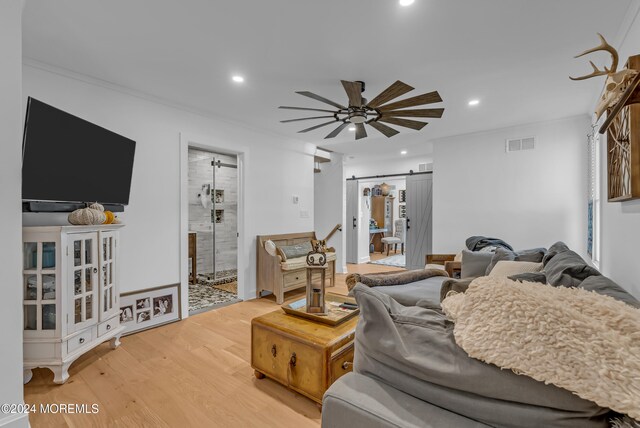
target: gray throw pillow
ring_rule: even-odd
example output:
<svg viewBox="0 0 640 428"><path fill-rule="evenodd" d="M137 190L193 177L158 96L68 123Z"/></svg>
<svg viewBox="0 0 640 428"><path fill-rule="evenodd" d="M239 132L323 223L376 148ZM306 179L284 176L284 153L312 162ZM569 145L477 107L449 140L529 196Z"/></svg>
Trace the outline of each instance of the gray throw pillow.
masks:
<svg viewBox="0 0 640 428"><path fill-rule="evenodd" d="M624 302L636 308L640 308L640 302L633 296L612 280L602 275L594 275L587 278L580 284L580 288L598 293L600 294L607 295L613 298Z"/></svg>
<svg viewBox="0 0 640 428"><path fill-rule="evenodd" d="M494 253L488 252L477 252L466 250L462 250L461 273L461 278L472 278L484 276L488 265L490 264Z"/></svg>
<svg viewBox="0 0 640 428"><path fill-rule="evenodd" d="M286 260L305 256L312 251L312 246L310 241L306 241L304 242L292 245L282 246L278 247L278 251L279 251L281 255L284 255L283 260Z"/></svg>
<svg viewBox="0 0 640 428"><path fill-rule="evenodd" d="M578 254L570 250L563 242L558 242L551 247L549 253L543 260L544 266L543 272L546 275L548 283L555 286L577 287L587 278L594 275L601 275L599 271L593 267L588 265Z"/></svg>
<svg viewBox="0 0 640 428"><path fill-rule="evenodd" d="M510 251L503 248L498 248L493 255L492 259L485 272L485 275L489 275L491 271L499 261L521 261L539 263L542 261L547 251L545 248L539 248L517 251Z"/></svg>

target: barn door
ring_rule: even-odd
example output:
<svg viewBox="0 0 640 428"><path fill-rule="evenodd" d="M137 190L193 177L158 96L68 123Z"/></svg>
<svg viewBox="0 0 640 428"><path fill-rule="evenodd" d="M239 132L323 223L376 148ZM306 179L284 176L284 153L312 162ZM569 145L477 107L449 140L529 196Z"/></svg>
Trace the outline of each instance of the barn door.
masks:
<svg viewBox="0 0 640 428"><path fill-rule="evenodd" d="M406 198L407 220L406 253L406 267L408 270L424 268L426 254L432 253L432 174L415 174L406 177Z"/></svg>

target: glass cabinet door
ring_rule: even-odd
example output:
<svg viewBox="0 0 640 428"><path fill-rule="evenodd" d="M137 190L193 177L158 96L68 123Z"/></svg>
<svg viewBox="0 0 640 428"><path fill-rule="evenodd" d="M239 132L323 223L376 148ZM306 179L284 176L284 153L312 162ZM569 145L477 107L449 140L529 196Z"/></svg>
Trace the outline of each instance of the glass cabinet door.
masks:
<svg viewBox="0 0 640 428"><path fill-rule="evenodd" d="M97 253L97 233L88 233L86 234L77 234L69 235L69 259L72 289L72 313L69 320L69 326L72 331L76 331L97 322L97 315L96 311L97 297L98 260Z"/></svg>
<svg viewBox="0 0 640 428"><path fill-rule="evenodd" d="M116 235L112 232L100 232L100 264L101 268L100 273L100 320L103 321L116 314L118 310L118 297L115 286L116 282Z"/></svg>
<svg viewBox="0 0 640 428"><path fill-rule="evenodd" d="M57 243L52 241L42 241L36 239L23 242L23 298L24 316L23 327L25 331L44 332L54 332L57 327L57 292L58 287L56 273Z"/></svg>

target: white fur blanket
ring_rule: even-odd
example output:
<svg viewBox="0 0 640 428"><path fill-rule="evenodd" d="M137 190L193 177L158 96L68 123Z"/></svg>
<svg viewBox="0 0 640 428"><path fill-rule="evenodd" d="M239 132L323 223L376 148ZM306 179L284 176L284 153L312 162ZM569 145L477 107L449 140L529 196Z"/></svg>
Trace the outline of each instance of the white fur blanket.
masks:
<svg viewBox="0 0 640 428"><path fill-rule="evenodd" d="M581 289L560 287L525 282L521 283L504 278L481 277L472 282L465 294L452 294L441 303L445 313L455 322L454 333L456 343L472 357L571 391L580 397L640 420L640 310L612 298Z"/></svg>

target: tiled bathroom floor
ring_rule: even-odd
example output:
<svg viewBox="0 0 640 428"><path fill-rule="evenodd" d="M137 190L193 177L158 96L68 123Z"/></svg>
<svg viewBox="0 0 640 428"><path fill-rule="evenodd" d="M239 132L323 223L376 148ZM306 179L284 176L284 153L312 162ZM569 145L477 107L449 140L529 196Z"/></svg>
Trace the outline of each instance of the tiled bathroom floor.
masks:
<svg viewBox="0 0 640 428"><path fill-rule="evenodd" d="M237 270L217 271L214 279L212 274L199 274L197 284L189 284L189 310L190 314L198 313L239 301L237 297L237 285L233 288L233 284L237 282ZM215 287L220 285L223 289ZM228 291L230 290L236 290L236 292Z"/></svg>

